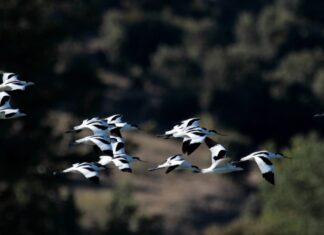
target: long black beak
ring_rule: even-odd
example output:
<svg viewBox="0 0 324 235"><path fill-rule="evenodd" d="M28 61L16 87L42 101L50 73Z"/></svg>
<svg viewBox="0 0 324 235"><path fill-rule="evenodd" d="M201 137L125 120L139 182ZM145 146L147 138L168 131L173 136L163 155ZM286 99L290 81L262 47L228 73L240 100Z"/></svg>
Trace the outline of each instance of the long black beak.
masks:
<svg viewBox="0 0 324 235"><path fill-rule="evenodd" d="M156 137L167 139L171 138L169 137L171 136L167 135L161 134L163 135L156 135Z"/></svg>
<svg viewBox="0 0 324 235"><path fill-rule="evenodd" d="M284 156L283 154L283 158L290 159L294 159L292 157Z"/></svg>
<svg viewBox="0 0 324 235"><path fill-rule="evenodd" d="M154 171L162 168L149 168L148 171Z"/></svg>
<svg viewBox="0 0 324 235"><path fill-rule="evenodd" d="M81 132L81 130L77 130L71 129L64 132L67 133L77 133Z"/></svg>
<svg viewBox="0 0 324 235"><path fill-rule="evenodd" d="M213 130L211 131L216 132L214 133L220 136L227 136L227 135L217 132L219 131Z"/></svg>

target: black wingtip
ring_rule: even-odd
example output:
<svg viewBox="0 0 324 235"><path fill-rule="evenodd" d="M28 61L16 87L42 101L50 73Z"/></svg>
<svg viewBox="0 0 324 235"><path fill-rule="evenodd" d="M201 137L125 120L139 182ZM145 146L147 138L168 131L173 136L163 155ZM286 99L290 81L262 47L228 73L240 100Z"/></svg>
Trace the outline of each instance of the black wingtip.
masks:
<svg viewBox="0 0 324 235"><path fill-rule="evenodd" d="M192 144L188 144L188 146L185 146L184 149L184 153L188 153L186 154L189 155L195 151L200 145L200 143L196 143Z"/></svg>
<svg viewBox="0 0 324 235"><path fill-rule="evenodd" d="M98 176L94 176L89 178L88 178L91 182L95 184L99 184L100 181Z"/></svg>
<svg viewBox="0 0 324 235"><path fill-rule="evenodd" d="M263 178L273 185L275 185L275 181L274 174L273 172L269 172L262 174Z"/></svg>
<svg viewBox="0 0 324 235"><path fill-rule="evenodd" d="M206 137L205 140L205 142L208 148L211 148L218 144L217 142L212 139L208 137Z"/></svg>
<svg viewBox="0 0 324 235"><path fill-rule="evenodd" d="M168 167L165 173L166 174L170 173L172 171L178 167L180 165L176 165Z"/></svg>
<svg viewBox="0 0 324 235"><path fill-rule="evenodd" d="M130 168L125 168L120 170L123 172L132 173L132 169Z"/></svg>

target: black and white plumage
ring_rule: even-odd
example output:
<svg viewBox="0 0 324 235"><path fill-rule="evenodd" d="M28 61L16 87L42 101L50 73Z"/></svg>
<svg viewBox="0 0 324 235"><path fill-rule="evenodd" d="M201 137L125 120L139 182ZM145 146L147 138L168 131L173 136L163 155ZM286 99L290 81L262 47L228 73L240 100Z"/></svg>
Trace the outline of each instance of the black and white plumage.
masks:
<svg viewBox="0 0 324 235"><path fill-rule="evenodd" d="M72 167L66 169L59 173L65 173L74 172L82 174L83 176L92 182L96 184L99 184L99 172L104 169L106 169L107 168L95 162L87 163L89 162L86 162L82 163L77 163L72 165ZM58 173L54 172L54 175Z"/></svg>
<svg viewBox="0 0 324 235"><path fill-rule="evenodd" d="M88 129L92 131L94 135L105 136L109 135L108 134L108 131L110 126L103 120L97 117L93 117L95 118L87 119L83 120L81 124L73 127L73 129L66 131L66 133L77 132L79 132L85 129Z"/></svg>
<svg viewBox="0 0 324 235"><path fill-rule="evenodd" d="M98 163L102 164L103 165L107 165L112 162L119 170L126 172L132 172L131 166L132 162L137 161L145 162L138 157L131 156L126 153L124 142L120 135L119 128L115 130L116 132L117 133L113 132L112 131L110 141L111 139L113 153L113 157L109 156L100 156L100 159Z"/></svg>
<svg viewBox="0 0 324 235"><path fill-rule="evenodd" d="M34 83L32 82L28 82L20 80L18 75L14 73L3 73L2 78L2 82L0 85L0 91L11 91L20 90L24 90L29 86L34 85Z"/></svg>
<svg viewBox="0 0 324 235"><path fill-rule="evenodd" d="M223 135L214 130L209 130L205 128L199 127L190 127L192 128L188 128L180 134L183 139L182 150L183 153L189 155L193 152L199 147L201 143L203 143L208 136L215 135L219 135L223 136Z"/></svg>
<svg viewBox="0 0 324 235"><path fill-rule="evenodd" d="M221 144L219 144L211 139L207 137L205 140L205 142L209 149L211 153L211 167L207 168L201 170L202 173L216 173L220 174L233 172L236 171L241 171L244 169L235 165L230 158L226 157L227 151Z"/></svg>
<svg viewBox="0 0 324 235"><path fill-rule="evenodd" d="M26 116L26 114L19 111L21 110L18 109L13 109L11 106L10 101L11 99L8 93L7 93L3 91L1 92L0 93L0 119L8 119L21 117Z"/></svg>
<svg viewBox="0 0 324 235"><path fill-rule="evenodd" d="M106 118L103 119L107 122L108 125L114 126L118 128L120 128L120 130L125 131L135 130L139 129L137 125L131 124L127 122L123 121L123 115L119 114L115 114L110 116Z"/></svg>
<svg viewBox="0 0 324 235"><path fill-rule="evenodd" d="M188 128L193 127L199 127L200 125L200 119L198 118L190 118L182 121L178 124L174 126L173 127L171 130L165 131L165 133L161 135L158 135L158 137L167 138L179 138L182 137L180 133L181 133ZM179 136L180 134L180 137Z"/></svg>
<svg viewBox="0 0 324 235"><path fill-rule="evenodd" d="M154 171L160 169L166 168L166 172L165 173L167 174L172 171L176 169L177 170L184 169L188 169L195 173L199 173L200 171L199 167L195 166L191 164L186 160L181 157L181 154L175 154L177 155L170 156L164 163L159 165L155 168L152 168L148 170L150 171Z"/></svg>
<svg viewBox="0 0 324 235"><path fill-rule="evenodd" d="M121 156L116 156L112 157L108 156L100 156L100 161L99 159L98 163L104 166L109 164L112 163L121 171L124 172L132 173L132 162L137 161L142 161L137 157L135 157L127 155L119 155Z"/></svg>
<svg viewBox="0 0 324 235"><path fill-rule="evenodd" d="M113 152L111 144L110 139L109 137L92 135L93 136L87 136L80 139L76 140L72 143L72 145L85 144L89 145L93 145L97 147L99 149L106 155L113 157Z"/></svg>
<svg viewBox="0 0 324 235"><path fill-rule="evenodd" d="M274 153L264 150L256 152L255 152L248 155L240 159L240 162L245 161L254 160L257 164L258 167L262 174L263 178L269 182L274 185L275 183L274 171L274 167L270 159L283 158L289 158L279 153Z"/></svg>

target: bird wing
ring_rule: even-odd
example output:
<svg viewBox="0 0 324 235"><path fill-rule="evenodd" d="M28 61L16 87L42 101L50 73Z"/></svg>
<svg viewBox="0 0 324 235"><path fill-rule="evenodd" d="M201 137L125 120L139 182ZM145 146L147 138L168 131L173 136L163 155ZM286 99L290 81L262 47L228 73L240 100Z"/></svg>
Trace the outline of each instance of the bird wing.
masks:
<svg viewBox="0 0 324 235"><path fill-rule="evenodd" d="M131 173L132 171L129 161L125 160L127 159L121 158L117 158L113 160L113 162L115 165L120 171L127 172Z"/></svg>
<svg viewBox="0 0 324 235"><path fill-rule="evenodd" d="M185 128L194 127L200 127L200 119L198 118L191 118L189 119L183 120L181 123L181 127Z"/></svg>
<svg viewBox="0 0 324 235"><path fill-rule="evenodd" d="M274 175L274 168L272 163L268 158L261 156L257 156L254 158L262 174L263 178L272 184L275 184Z"/></svg>
<svg viewBox="0 0 324 235"><path fill-rule="evenodd" d="M125 144L121 141L119 142L112 143L113 152L115 156L118 155L122 155L126 154L125 148Z"/></svg>
<svg viewBox="0 0 324 235"><path fill-rule="evenodd" d="M113 136L122 138L121 131L120 133L120 128L117 127L110 130L110 135Z"/></svg>
<svg viewBox="0 0 324 235"><path fill-rule="evenodd" d="M81 166L76 168L78 172L79 171L82 174L87 178L92 178L90 177L98 176L99 174L99 172L90 165L84 165L86 166Z"/></svg>
<svg viewBox="0 0 324 235"><path fill-rule="evenodd" d="M210 138L207 137L205 140L205 142L209 149L211 153L211 159L212 163L214 163L218 160L226 157L227 151L221 144L219 144L215 141Z"/></svg>
<svg viewBox="0 0 324 235"><path fill-rule="evenodd" d="M113 156L112 147L110 141L106 138L101 137L97 136L92 136L89 140L98 147L101 151L110 156Z"/></svg>
<svg viewBox="0 0 324 235"><path fill-rule="evenodd" d="M100 156L99 158L101 159L97 162L100 164L104 166L104 165L108 165L111 161L112 163L113 157L109 156Z"/></svg>
<svg viewBox="0 0 324 235"><path fill-rule="evenodd" d="M219 159L213 162L215 162L215 167L222 167L226 165L231 162L231 158L228 158L227 157Z"/></svg>
<svg viewBox="0 0 324 235"><path fill-rule="evenodd" d="M188 137L184 137L183 139L182 152L189 155L197 149L204 140L206 136L205 136L202 138L199 136L192 134L188 134Z"/></svg>
<svg viewBox="0 0 324 235"><path fill-rule="evenodd" d="M9 94L6 92L0 92L0 110L7 109L11 108L10 102L10 98L11 99Z"/></svg>
<svg viewBox="0 0 324 235"><path fill-rule="evenodd" d="M19 81L17 74L11 73L4 73L2 79L4 83L11 81Z"/></svg>

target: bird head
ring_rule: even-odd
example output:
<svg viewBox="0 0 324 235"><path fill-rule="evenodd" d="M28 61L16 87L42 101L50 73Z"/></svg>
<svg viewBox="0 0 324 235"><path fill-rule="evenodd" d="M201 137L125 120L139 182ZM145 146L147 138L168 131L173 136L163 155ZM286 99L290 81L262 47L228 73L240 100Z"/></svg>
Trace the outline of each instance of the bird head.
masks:
<svg viewBox="0 0 324 235"><path fill-rule="evenodd" d="M209 130L209 133L213 135L225 136L227 135L222 134L215 130Z"/></svg>
<svg viewBox="0 0 324 235"><path fill-rule="evenodd" d="M291 159L291 157L288 157L282 154L282 153L277 152L275 153L274 154L274 158L284 158Z"/></svg>

